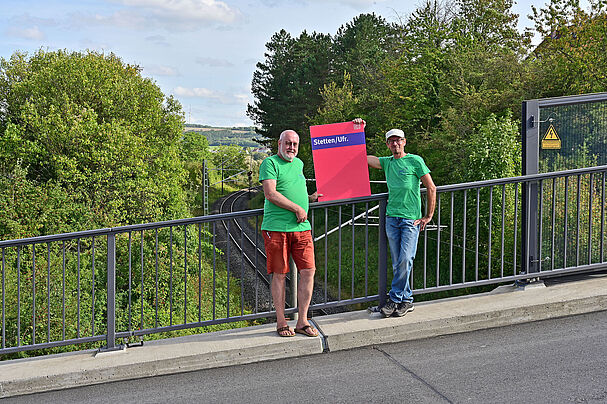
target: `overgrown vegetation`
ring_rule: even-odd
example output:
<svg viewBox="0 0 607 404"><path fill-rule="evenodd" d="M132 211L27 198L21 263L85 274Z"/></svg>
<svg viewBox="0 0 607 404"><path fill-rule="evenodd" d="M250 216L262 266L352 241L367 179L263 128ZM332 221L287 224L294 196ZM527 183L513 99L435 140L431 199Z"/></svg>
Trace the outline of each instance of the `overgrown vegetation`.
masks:
<svg viewBox="0 0 607 404"><path fill-rule="evenodd" d="M171 97L166 97L152 81L141 76L139 67L125 64L116 55L91 52L40 51L32 56L17 52L9 59L0 62L0 239L13 239L190 217L199 188L202 160L211 156L206 137L183 133L183 114L180 104ZM209 235L202 229L180 227L147 232L126 233L117 242L116 293L116 323L120 330L144 329L215 318L214 310L224 316L240 307L240 291L238 283L232 280L231 288L227 290L228 277L220 257L222 253L207 242ZM5 328L3 342L7 347L103 334L106 321L106 237L84 238L63 242L2 249L3 307ZM192 329L147 337L154 338L200 332L206 329ZM245 160L243 153L229 148L229 155ZM214 329L243 325L236 323L207 328ZM51 353L71 348L52 348ZM187 266L187 261L201 264ZM26 355L22 353L2 358Z"/></svg>

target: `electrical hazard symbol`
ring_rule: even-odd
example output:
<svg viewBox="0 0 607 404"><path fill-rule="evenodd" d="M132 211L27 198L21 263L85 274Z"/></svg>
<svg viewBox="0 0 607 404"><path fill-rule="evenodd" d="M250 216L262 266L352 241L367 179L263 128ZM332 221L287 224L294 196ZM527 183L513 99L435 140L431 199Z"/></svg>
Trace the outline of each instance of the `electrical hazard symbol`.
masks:
<svg viewBox="0 0 607 404"><path fill-rule="evenodd" d="M541 145L542 149L561 149L561 141L553 125L551 124L542 140Z"/></svg>

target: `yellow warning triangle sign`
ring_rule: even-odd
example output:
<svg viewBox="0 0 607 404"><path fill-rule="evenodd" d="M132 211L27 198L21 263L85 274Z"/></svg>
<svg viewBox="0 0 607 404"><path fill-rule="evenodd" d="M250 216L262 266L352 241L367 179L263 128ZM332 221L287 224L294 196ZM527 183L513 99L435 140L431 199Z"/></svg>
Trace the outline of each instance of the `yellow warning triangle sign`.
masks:
<svg viewBox="0 0 607 404"><path fill-rule="evenodd" d="M542 140L542 146L541 144L542 149L561 149L561 141L553 125L551 124L547 131Z"/></svg>

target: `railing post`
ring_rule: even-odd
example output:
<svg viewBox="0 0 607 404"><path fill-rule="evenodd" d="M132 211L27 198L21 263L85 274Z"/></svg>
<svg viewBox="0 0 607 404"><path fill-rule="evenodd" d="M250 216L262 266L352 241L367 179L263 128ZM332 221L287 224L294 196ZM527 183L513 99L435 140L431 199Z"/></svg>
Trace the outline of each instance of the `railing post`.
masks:
<svg viewBox="0 0 607 404"><path fill-rule="evenodd" d="M379 203L379 231L378 271L378 285L379 307L382 307L386 302L387 278L387 246L386 223L386 210L387 200L382 199Z"/></svg>
<svg viewBox="0 0 607 404"><path fill-rule="evenodd" d="M290 286L291 288L291 301L290 303L292 308L298 307L297 295L298 281L298 274L296 265L292 257L290 255L289 260L289 264L291 276ZM298 321L298 311L293 314L293 320Z"/></svg>
<svg viewBox="0 0 607 404"><path fill-rule="evenodd" d="M538 182L522 183L523 197L522 216L521 273L529 273L538 272L538 244L537 240L538 222ZM538 100L529 100L522 103L522 112L521 131L523 147L522 154L522 175L528 175L539 173L539 129L540 113Z"/></svg>
<svg viewBox="0 0 607 404"><path fill-rule="evenodd" d="M106 345L103 349L103 351L107 351L116 350L115 339L116 330L115 329L115 282L116 260L116 240L115 233L109 233L107 237L107 324Z"/></svg>

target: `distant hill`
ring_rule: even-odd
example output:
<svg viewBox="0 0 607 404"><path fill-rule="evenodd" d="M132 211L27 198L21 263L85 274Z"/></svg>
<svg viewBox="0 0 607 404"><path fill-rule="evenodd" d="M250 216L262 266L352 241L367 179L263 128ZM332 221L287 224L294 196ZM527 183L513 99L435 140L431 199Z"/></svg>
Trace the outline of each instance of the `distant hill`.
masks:
<svg viewBox="0 0 607 404"><path fill-rule="evenodd" d="M183 132L201 132L207 139L210 146L230 145L234 144L244 147L258 147L261 145L253 140L259 136L255 132L255 127L233 127L229 128L225 127L214 127L206 125L192 124L186 124Z"/></svg>

